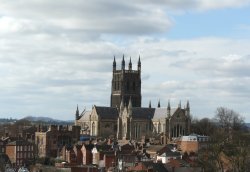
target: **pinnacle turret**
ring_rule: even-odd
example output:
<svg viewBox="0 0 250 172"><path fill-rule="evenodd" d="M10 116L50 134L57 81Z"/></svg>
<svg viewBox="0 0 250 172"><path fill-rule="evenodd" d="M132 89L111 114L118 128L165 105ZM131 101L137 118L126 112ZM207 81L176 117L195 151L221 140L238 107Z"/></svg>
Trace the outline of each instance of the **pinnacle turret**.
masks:
<svg viewBox="0 0 250 172"><path fill-rule="evenodd" d="M160 108L161 107L160 103L160 99L158 102L158 106L156 107Z"/></svg>
<svg viewBox="0 0 250 172"><path fill-rule="evenodd" d="M113 67L113 71L117 70L116 69L116 60L114 55Z"/></svg>
<svg viewBox="0 0 250 172"><path fill-rule="evenodd" d="M181 108L181 99L178 105L178 108Z"/></svg>
<svg viewBox="0 0 250 172"><path fill-rule="evenodd" d="M125 63L124 56L123 54L122 65L122 70L125 70Z"/></svg>
<svg viewBox="0 0 250 172"><path fill-rule="evenodd" d="M131 58L130 56L129 67L128 65L129 70L132 70L132 65Z"/></svg>
<svg viewBox="0 0 250 172"><path fill-rule="evenodd" d="M170 101L168 101L167 114L168 117L170 117L171 112Z"/></svg>
<svg viewBox="0 0 250 172"><path fill-rule="evenodd" d="M77 107L75 115L75 119L78 120L80 115L79 112L78 105L77 103Z"/></svg>
<svg viewBox="0 0 250 172"><path fill-rule="evenodd" d="M138 65L138 70L141 70L141 63L140 56L139 54Z"/></svg>
<svg viewBox="0 0 250 172"><path fill-rule="evenodd" d="M189 100L187 100L186 109L189 110L190 110Z"/></svg>

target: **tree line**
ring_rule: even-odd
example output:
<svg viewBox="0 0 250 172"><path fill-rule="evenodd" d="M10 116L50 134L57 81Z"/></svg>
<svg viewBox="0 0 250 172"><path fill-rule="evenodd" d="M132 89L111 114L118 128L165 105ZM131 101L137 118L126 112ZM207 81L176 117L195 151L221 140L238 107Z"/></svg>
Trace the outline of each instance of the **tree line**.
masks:
<svg viewBox="0 0 250 172"><path fill-rule="evenodd" d="M238 113L231 109L223 107L216 108L215 116L211 119L207 118L200 119L192 119L191 128L191 132L198 134L203 135L209 136L209 142L206 148L199 151L198 156L198 164L202 167L203 171L215 171L222 172L226 171L239 172L245 172L250 171L250 134L248 129L245 124L244 117Z"/></svg>

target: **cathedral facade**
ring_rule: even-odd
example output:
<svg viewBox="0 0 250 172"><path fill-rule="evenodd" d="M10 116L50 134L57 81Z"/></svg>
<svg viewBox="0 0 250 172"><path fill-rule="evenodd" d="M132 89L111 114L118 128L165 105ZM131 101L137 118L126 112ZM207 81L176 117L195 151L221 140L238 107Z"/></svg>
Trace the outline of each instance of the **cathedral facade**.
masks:
<svg viewBox="0 0 250 172"><path fill-rule="evenodd" d="M123 56L120 69L117 69L115 56L113 63L113 69L111 89L110 107L98 106L94 105L90 111L85 110L80 114L77 106L75 124L81 126L81 130L82 134L87 134L98 137L114 137L118 139L135 140L139 140L159 136L164 137L166 141L170 141L180 136L189 134L190 130L190 106L188 100L184 109L181 106L181 102L176 108L172 108L169 101L166 108L162 108L159 101L157 108L152 108L150 102L148 107L141 107L141 61L139 56L137 66L137 70L132 69L131 57L128 65L128 69L125 68L125 61Z"/></svg>

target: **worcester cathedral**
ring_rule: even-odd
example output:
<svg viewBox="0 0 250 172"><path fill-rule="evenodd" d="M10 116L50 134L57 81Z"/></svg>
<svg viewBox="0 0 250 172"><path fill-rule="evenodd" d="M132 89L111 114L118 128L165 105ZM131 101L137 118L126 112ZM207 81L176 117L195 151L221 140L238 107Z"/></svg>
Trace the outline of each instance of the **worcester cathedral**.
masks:
<svg viewBox="0 0 250 172"><path fill-rule="evenodd" d="M75 116L75 124L81 126L81 134L86 134L98 137L114 137L118 139L135 140L140 140L160 135L164 137L166 142L183 135L189 134L190 130L190 106L188 100L184 108L181 107L181 103L175 108L171 107L169 100L166 108L161 106L159 101L157 108L151 107L151 101L148 107L141 107L141 61L139 56L137 66L137 70L132 69L131 57L127 68L126 70L124 56L123 57L120 69L117 69L116 60L114 56L112 80L111 88L110 107L94 105L90 111L85 110L81 113L79 112L78 105Z"/></svg>

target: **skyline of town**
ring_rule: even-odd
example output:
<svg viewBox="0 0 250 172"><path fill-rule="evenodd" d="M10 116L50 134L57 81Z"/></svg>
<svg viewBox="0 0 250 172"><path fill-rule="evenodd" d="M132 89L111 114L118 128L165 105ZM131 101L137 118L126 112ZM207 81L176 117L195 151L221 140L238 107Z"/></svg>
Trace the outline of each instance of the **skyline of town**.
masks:
<svg viewBox="0 0 250 172"><path fill-rule="evenodd" d="M166 1L149 2L137 1L118 2L111 0L105 2L99 1L84 2L80 1L71 2L66 0L60 1L9 2L0 0L1 4L0 27L0 67L1 75L0 87L1 91L0 100L0 112L1 118L21 118L27 116L48 116L56 119L73 120L77 104L82 112L85 106L88 111L93 105L110 106L112 70L113 57L116 56L117 68L121 68L122 57L125 56L126 69L131 56L134 70L140 55L142 66L142 106L147 107L150 100L153 107L156 107L159 99L162 107L166 107L169 100L172 107L177 107L181 100L183 107L189 99L192 116L200 118L207 117L212 118L215 114L216 108L222 106L232 109L244 116L246 122L250 122L250 67L250 51L248 47L250 43L250 22L248 18L250 14L250 1L232 1L212 2L208 0L184 2Z"/></svg>

